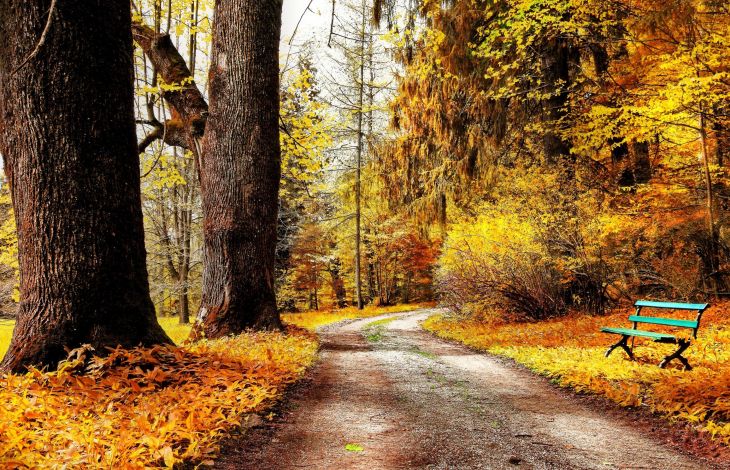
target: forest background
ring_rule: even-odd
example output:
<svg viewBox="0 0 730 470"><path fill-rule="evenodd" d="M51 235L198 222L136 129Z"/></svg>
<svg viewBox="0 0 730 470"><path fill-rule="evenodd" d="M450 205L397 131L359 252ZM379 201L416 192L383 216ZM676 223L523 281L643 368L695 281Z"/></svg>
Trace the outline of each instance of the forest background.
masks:
<svg viewBox="0 0 730 470"><path fill-rule="evenodd" d="M386 21L375 24L371 1L338 2L333 16L330 2L286 2L281 71L281 119L282 169L276 276L279 308L286 312L374 303L381 305L438 298L460 313L516 319L542 319L577 310L597 315L638 296L683 300L720 297L728 293L728 197L726 164L730 134L728 116L728 6L719 1L527 1L379 2ZM200 197L191 153L166 142L159 124L171 117L160 95L183 85L161 81L139 47L136 52L137 102L145 231L152 295L158 314L189 322L199 304L202 235ZM205 1L134 1L135 19L167 34L190 66L201 93L206 95L212 5ZM2 194L0 312L12 317L17 299L15 232L6 188Z"/></svg>

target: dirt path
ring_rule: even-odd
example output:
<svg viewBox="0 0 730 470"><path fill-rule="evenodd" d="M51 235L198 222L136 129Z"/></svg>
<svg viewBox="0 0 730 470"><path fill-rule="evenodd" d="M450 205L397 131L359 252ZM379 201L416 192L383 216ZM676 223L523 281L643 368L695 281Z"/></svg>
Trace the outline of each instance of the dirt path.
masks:
<svg viewBox="0 0 730 470"><path fill-rule="evenodd" d="M300 388L280 417L270 424L252 429L242 438L229 444L216 467L236 469L385 469L408 468L461 469L541 468L568 469L605 468L688 469L709 468L707 464L663 446L641 430L617 418L601 413L584 403L558 391L544 380L506 362L435 338L421 330L419 323L433 311L421 311L360 320L323 331L322 357L308 385ZM347 444L362 446L362 451L346 451ZM383 318L385 322L373 327L373 322Z"/></svg>

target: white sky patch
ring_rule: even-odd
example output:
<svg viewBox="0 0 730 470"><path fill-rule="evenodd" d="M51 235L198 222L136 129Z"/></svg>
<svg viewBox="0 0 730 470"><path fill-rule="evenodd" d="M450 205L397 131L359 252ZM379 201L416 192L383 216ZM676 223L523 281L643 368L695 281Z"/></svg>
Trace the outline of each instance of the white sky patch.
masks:
<svg viewBox="0 0 730 470"><path fill-rule="evenodd" d="M287 43L290 39L293 32L300 18L302 19L294 42L299 43L306 39L311 38L313 34L321 32L328 34L328 30L331 17L332 4L331 0L313 0L309 10L302 16L310 0L284 0L282 19L282 42Z"/></svg>
<svg viewBox="0 0 730 470"><path fill-rule="evenodd" d="M288 70L296 61L296 57L302 45L306 43L310 43L315 63L327 62L322 54L327 47L332 11L332 0L312 0L311 5L309 0L284 0L282 16L282 27L280 51L280 60L282 68L286 62ZM288 55L289 59L287 64Z"/></svg>

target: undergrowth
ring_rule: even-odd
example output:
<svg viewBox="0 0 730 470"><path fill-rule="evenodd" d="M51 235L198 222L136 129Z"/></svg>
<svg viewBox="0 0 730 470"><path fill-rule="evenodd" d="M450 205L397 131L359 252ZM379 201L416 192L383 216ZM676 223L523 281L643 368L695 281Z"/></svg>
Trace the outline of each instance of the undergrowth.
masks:
<svg viewBox="0 0 730 470"><path fill-rule="evenodd" d="M698 337L685 354L695 369L684 372L676 360L665 369L660 369L657 365L665 355L674 351L675 345L660 344L637 338L634 351L637 361L628 361L624 352L617 350L607 359L604 354L608 346L617 341L618 337L599 332L601 326L630 326L627 320L628 311L621 311L608 316L571 315L560 319L533 323L478 322L474 320L438 315L430 317L424 324L425 328L443 338L458 341L476 349L511 358L537 372L549 377L560 385L579 391L602 395L623 406L644 406L672 420L689 421L726 444L730 444L730 312L716 306L705 313Z"/></svg>

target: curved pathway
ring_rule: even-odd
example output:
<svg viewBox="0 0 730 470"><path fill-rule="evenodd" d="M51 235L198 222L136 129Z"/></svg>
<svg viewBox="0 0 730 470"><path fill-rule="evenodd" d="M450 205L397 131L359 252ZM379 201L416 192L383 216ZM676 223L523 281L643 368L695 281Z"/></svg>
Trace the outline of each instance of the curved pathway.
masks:
<svg viewBox="0 0 730 470"><path fill-rule="evenodd" d="M473 469L531 468L548 469L690 469L711 468L708 463L694 459L664 445L624 420L598 412L595 408L553 387L543 379L498 358L475 353L468 348L443 341L421 330L419 323L435 311L421 310L334 325L322 331L322 356L308 384L294 391L281 416L270 423L250 429L246 435L228 444L216 468L245 469L397 469L402 468Z"/></svg>

